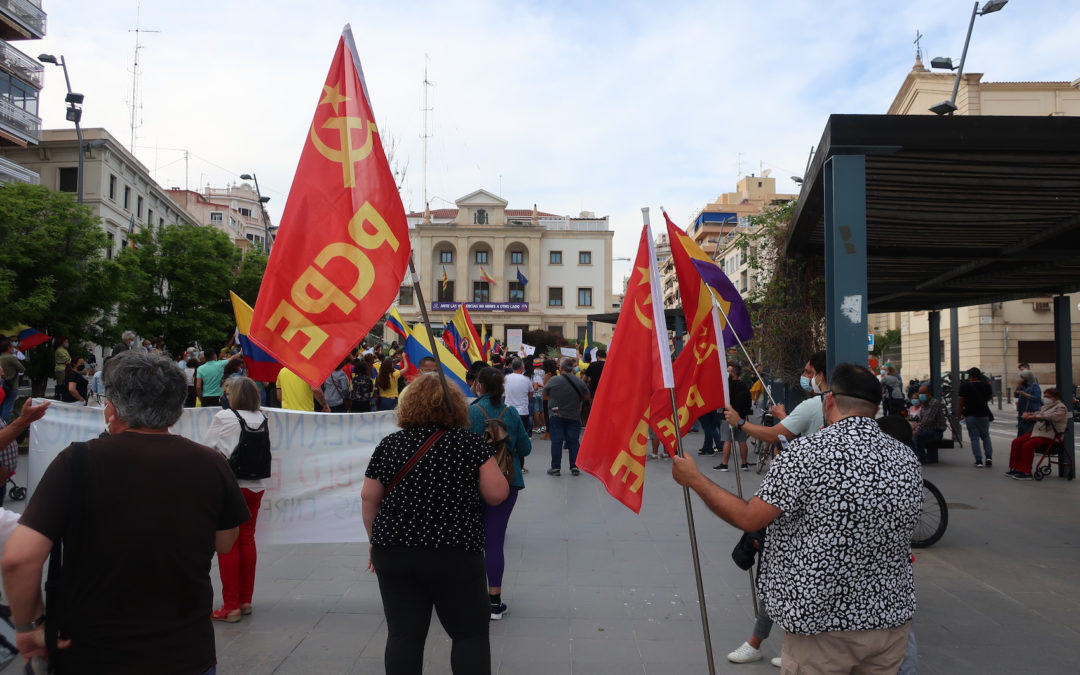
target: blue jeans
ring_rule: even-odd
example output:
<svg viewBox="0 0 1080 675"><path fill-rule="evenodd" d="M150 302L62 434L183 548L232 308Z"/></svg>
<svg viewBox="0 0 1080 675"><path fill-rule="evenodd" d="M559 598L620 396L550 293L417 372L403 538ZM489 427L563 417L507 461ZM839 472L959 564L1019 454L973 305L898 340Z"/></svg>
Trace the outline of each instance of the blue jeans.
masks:
<svg viewBox="0 0 1080 675"><path fill-rule="evenodd" d="M980 448L980 441L985 450L985 459L992 459L992 448L991 439L989 431L990 425L989 417L981 417L965 416L965 423L969 434L972 451L976 462L983 462L983 454Z"/></svg>
<svg viewBox="0 0 1080 675"><path fill-rule="evenodd" d="M377 407L378 411L382 411L393 410L396 408L398 402L398 398L379 398Z"/></svg>
<svg viewBox="0 0 1080 675"><path fill-rule="evenodd" d="M10 422L11 417L14 405L18 396L18 390L13 384L11 390L12 391L8 392L2 403L0 403L0 418L5 422Z"/></svg>
<svg viewBox="0 0 1080 675"><path fill-rule="evenodd" d="M926 447L927 443L943 439L944 430L925 430L915 434L913 438L915 452L921 462L925 462L927 458L926 451Z"/></svg>
<svg viewBox="0 0 1080 675"><path fill-rule="evenodd" d="M717 411L711 411L702 415L699 419L705 436L703 444L702 451L708 452L721 448L722 444L719 424L727 424L724 419Z"/></svg>
<svg viewBox="0 0 1080 675"><path fill-rule="evenodd" d="M580 421L567 419L552 415L548 420L551 445L551 469L561 469L562 452L564 441L569 452L570 469L576 468L576 458L578 453L581 425Z"/></svg>

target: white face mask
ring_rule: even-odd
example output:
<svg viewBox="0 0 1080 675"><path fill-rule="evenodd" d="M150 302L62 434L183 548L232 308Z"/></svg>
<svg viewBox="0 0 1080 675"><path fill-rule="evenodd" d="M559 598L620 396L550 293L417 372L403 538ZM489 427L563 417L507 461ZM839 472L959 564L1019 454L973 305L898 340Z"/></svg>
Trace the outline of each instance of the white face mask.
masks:
<svg viewBox="0 0 1080 675"><path fill-rule="evenodd" d="M817 394L821 394L823 391L819 384L817 375L811 379L811 386L813 393Z"/></svg>

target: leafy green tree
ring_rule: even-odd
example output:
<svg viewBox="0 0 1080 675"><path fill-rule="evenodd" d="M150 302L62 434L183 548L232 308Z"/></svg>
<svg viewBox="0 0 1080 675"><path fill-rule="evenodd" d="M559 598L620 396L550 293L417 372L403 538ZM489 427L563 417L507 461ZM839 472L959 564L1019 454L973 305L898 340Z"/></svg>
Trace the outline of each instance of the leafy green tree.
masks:
<svg viewBox="0 0 1080 675"><path fill-rule="evenodd" d="M754 338L747 346L756 356L761 370L790 384L795 384L808 356L825 346L824 316L824 279L813 270L805 257L786 255L784 244L796 202L792 202L768 208L761 214L750 218L749 226L736 243L745 254L751 274L755 277L756 289L746 298L754 328Z"/></svg>
<svg viewBox="0 0 1080 675"><path fill-rule="evenodd" d="M21 322L57 338L70 337L73 348L81 342L100 342L107 315L118 297L115 288L119 269L116 263L103 257L107 241L98 219L89 208L77 204L72 195L35 185L9 184L0 189L0 303L3 309L0 330ZM35 396L44 393L46 379L52 376L55 345L45 344L30 351L28 370Z"/></svg>
<svg viewBox="0 0 1080 675"><path fill-rule="evenodd" d="M188 224L179 224L143 231L135 236L136 248L123 251L118 259L122 272L116 329L131 329L144 336L162 336L171 352L176 353L192 344L205 348L218 348L231 340L235 323L228 291L235 290L249 305L254 305L266 262L266 256L257 251L243 251L235 246L226 234L213 228Z"/></svg>

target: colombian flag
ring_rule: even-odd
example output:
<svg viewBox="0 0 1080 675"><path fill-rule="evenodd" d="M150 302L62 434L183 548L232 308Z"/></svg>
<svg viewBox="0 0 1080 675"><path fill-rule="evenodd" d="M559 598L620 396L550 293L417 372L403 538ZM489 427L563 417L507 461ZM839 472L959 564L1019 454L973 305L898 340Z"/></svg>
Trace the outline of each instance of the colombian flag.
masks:
<svg viewBox="0 0 1080 675"><path fill-rule="evenodd" d="M481 342L467 309L461 303L450 321L446 324L442 337L450 352L467 368L477 361L484 361L484 357L481 351Z"/></svg>
<svg viewBox="0 0 1080 675"><path fill-rule="evenodd" d="M258 382L275 382L282 365L251 341L248 337L253 311L238 295L230 290L230 295L236 321L238 341L240 345L248 377Z"/></svg>
<svg viewBox="0 0 1080 675"><path fill-rule="evenodd" d="M431 349L433 344L439 349L439 357L442 364L444 374L449 384L455 385L468 397L475 396L466 383L466 369L448 350L444 345L437 341L432 339L423 323L417 323L413 327L405 341L405 355L411 367L417 366L422 358L433 357Z"/></svg>
<svg viewBox="0 0 1080 675"><path fill-rule="evenodd" d="M405 323L399 313L396 305L391 307L390 312L386 320L386 326L391 330L404 338L408 338L408 331Z"/></svg>
<svg viewBox="0 0 1080 675"><path fill-rule="evenodd" d="M19 324L0 332L0 334L18 341L18 350L25 352L52 339L49 335L23 324Z"/></svg>

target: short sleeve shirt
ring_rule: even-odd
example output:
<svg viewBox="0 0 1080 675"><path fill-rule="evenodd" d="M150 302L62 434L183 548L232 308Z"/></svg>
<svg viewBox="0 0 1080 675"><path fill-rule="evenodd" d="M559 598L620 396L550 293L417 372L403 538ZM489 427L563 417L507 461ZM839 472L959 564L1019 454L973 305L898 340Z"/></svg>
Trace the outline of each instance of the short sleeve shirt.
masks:
<svg viewBox="0 0 1080 675"><path fill-rule="evenodd" d="M571 374L562 373L551 378L543 389L548 395L550 414L565 419L576 421L580 421L581 407L582 401L588 393L586 385L578 378Z"/></svg>
<svg viewBox="0 0 1080 675"><path fill-rule="evenodd" d="M756 494L759 498L781 510L781 515L768 527L758 584L768 614L788 632L811 635L829 631L873 630L900 626L912 618L915 608L914 582L910 559L911 536L919 519L923 500L921 470L912 449L884 434L873 419L866 417L843 418L809 438L796 439L775 461Z"/></svg>
<svg viewBox="0 0 1080 675"><path fill-rule="evenodd" d="M202 379L202 396L208 397L219 396L223 393L221 383L225 367L228 361L225 359L218 359L213 361L208 361L198 367L196 374L196 379Z"/></svg>
<svg viewBox="0 0 1080 675"><path fill-rule="evenodd" d="M281 407L288 410L313 411L314 407L314 399L311 386L297 375L287 368L282 368L279 372L275 385L281 390Z"/></svg>
<svg viewBox="0 0 1080 675"><path fill-rule="evenodd" d="M793 434L804 437L811 436L817 432L824 424L821 396L813 396L797 405L793 411L779 423Z"/></svg>
<svg viewBox="0 0 1080 675"><path fill-rule="evenodd" d="M990 385L983 380L969 381L963 383L960 387L958 396L964 399L963 408L966 416L977 417L990 417L990 411L988 403L993 395Z"/></svg>
<svg viewBox="0 0 1080 675"><path fill-rule="evenodd" d="M215 663L214 632L209 617L214 605L210 574L216 531L230 529L248 520L250 514L234 477L220 453L177 435L127 432L89 441L84 478L72 477L70 447L61 452L46 470L21 519L22 524L55 541L65 534L72 510L79 507L81 518L66 629L73 642L60 658L65 672L190 674L204 672ZM85 481L84 504L72 504L74 479Z"/></svg>
<svg viewBox="0 0 1080 675"><path fill-rule="evenodd" d="M517 410L519 415L527 415L529 412L529 396L532 391L533 385L532 381L522 374L515 373L505 376L504 385L506 403Z"/></svg>
<svg viewBox="0 0 1080 675"><path fill-rule="evenodd" d="M455 548L478 553L484 548L484 531L481 516L481 496L479 490L479 469L495 452L482 437L462 428L448 429L384 498L373 523L371 543L376 545L434 549ZM387 486L406 463L437 429L433 426L402 429L384 438L375 449L364 476Z"/></svg>

